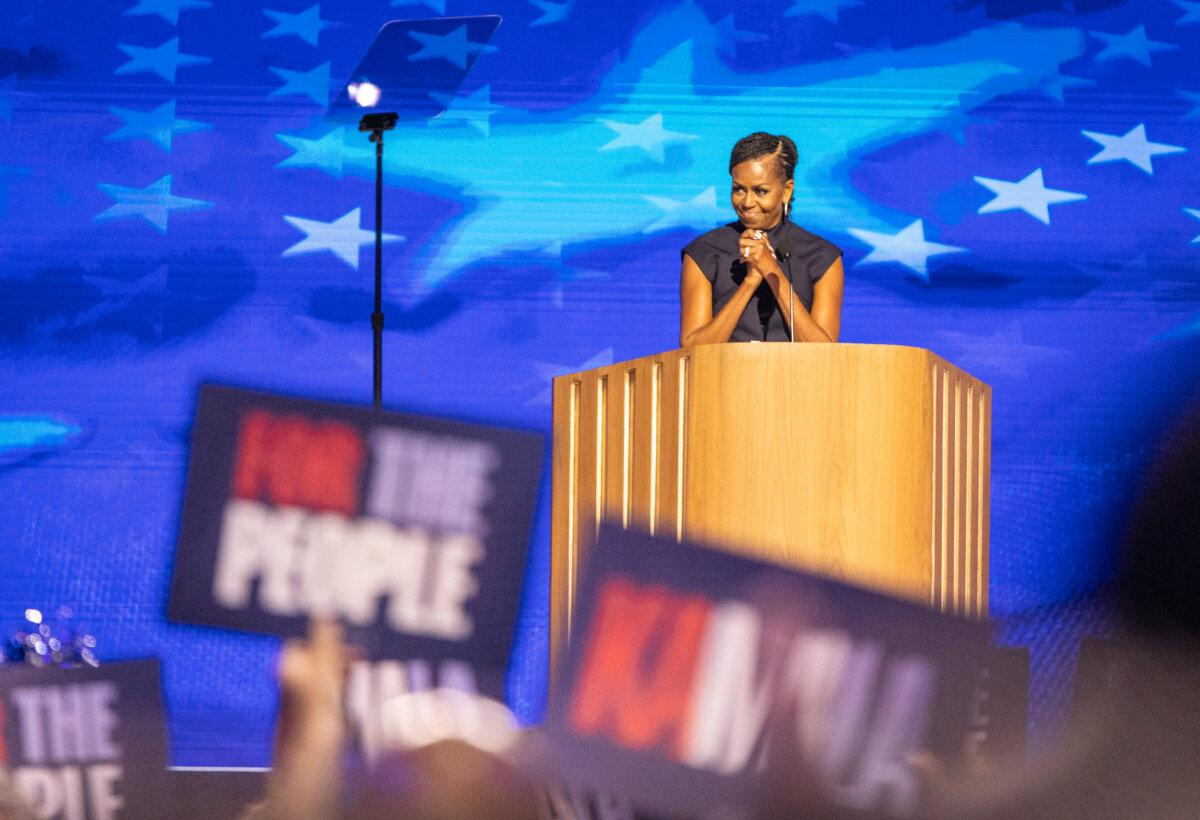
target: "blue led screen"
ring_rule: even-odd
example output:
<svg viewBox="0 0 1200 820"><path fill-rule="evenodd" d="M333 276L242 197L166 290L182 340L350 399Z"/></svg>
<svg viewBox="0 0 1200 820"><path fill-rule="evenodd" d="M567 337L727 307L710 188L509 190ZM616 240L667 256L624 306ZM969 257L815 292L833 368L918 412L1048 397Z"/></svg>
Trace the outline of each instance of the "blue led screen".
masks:
<svg viewBox="0 0 1200 820"><path fill-rule="evenodd" d="M386 19L497 13L505 20L487 46L458 33L413 39L401 60L477 64L444 115L401 125L385 141L385 404L549 431L550 377L677 346L679 249L698 233L732 219L725 162L735 139L756 129L791 135L799 147L795 220L844 248L847 274L842 341L926 346L994 387L991 603L995 615L1013 618L1064 602L1104 578L1110 563L1105 528L1172 397L1195 386L1200 313L1200 3L1096 0L640 0L428 0L424 3L285 0L0 1L0 594L0 625L17 625L25 608L70 605L108 658L162 655L176 763L265 764L274 705L271 640L166 624L164 599L183 482L190 408L202 378L362 403L370 401L374 147L352 127L325 120L325 109ZM525 720L537 720L545 700L548 525L543 502L510 678L511 702Z"/></svg>

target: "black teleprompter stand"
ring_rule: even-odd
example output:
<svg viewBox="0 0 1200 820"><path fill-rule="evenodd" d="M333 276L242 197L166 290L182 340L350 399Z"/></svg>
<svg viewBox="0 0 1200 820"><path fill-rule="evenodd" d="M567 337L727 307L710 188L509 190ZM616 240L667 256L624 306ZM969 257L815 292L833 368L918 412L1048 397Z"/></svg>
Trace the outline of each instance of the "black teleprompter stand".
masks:
<svg viewBox="0 0 1200 820"><path fill-rule="evenodd" d="M371 316L373 335L373 406L376 411L382 410L382 336L384 325L384 314L382 310L382 206L384 132L394 129L399 118L397 113L371 113L362 117L357 128L361 132L370 132L369 140L376 145L374 272L374 310Z"/></svg>

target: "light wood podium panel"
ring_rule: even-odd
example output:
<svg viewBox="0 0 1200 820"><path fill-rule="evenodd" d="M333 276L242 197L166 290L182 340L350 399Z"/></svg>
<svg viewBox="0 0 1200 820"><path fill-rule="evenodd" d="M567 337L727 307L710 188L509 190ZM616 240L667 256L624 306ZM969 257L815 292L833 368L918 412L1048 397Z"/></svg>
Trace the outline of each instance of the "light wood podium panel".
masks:
<svg viewBox="0 0 1200 820"><path fill-rule="evenodd" d="M569 640L576 581L601 519L705 543L904 597L943 610L979 617L987 614L991 388L927 350L885 345L764 343L701 345L555 378L553 388L551 642L553 662Z"/></svg>

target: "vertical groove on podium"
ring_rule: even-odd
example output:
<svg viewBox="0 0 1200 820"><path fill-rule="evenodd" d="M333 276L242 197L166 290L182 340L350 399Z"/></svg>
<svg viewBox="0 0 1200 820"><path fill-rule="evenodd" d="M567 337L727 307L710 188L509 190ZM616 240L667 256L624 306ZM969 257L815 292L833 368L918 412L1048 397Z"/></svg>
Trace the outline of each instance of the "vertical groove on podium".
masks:
<svg viewBox="0 0 1200 820"><path fill-rule="evenodd" d="M973 384L967 383L966 390L964 429L966 452L964 462L964 474L966 478L966 492L963 499L964 511L964 563L963 574L960 582L963 589L963 605L961 614L971 616L975 614L977 603L974 568L977 552L977 533L975 507L977 497L978 465L978 446L977 431L978 401L977 392Z"/></svg>
<svg viewBox="0 0 1200 820"><path fill-rule="evenodd" d="M594 533L598 532L604 514L606 472L605 467L605 451L608 381L607 376L601 376L597 383L595 459Z"/></svg>
<svg viewBox="0 0 1200 820"><path fill-rule="evenodd" d="M931 446L932 484L931 490L930 563L929 606L936 608L938 601L938 580L940 569L939 557L941 506L942 497L940 444L942 433L942 421L940 409L940 370L937 363L931 359L929 388L931 393L930 400L932 411L932 426L933 430Z"/></svg>
<svg viewBox="0 0 1200 820"><path fill-rule="evenodd" d="M971 433L970 409L967 405L967 386L959 374L954 380L954 393L955 407L954 416L956 461L958 465L958 488L954 493L954 615L964 615L967 611L966 584L966 552L972 548L966 537L971 528L970 512L971 508Z"/></svg>
<svg viewBox="0 0 1200 820"><path fill-rule="evenodd" d="M636 371L632 369L624 371L623 388L622 459L621 486L621 518L622 526L628 529L630 522L632 497L634 481L634 430L636 409Z"/></svg>
<svg viewBox="0 0 1200 820"><path fill-rule="evenodd" d="M686 486L685 475L685 452L687 441L686 414L688 395L688 369L689 357L683 355L678 361L678 377L676 418L677 430L676 446L675 497L676 505L675 514L676 541L682 541L684 534L684 495Z"/></svg>
<svg viewBox="0 0 1200 820"><path fill-rule="evenodd" d="M660 404L662 373L662 363L657 361L652 364L650 382L651 386L649 420L650 431L648 476L649 480L648 512L647 516L649 533L653 536L657 530L658 504L660 429Z"/></svg>
<svg viewBox="0 0 1200 820"><path fill-rule="evenodd" d="M564 607L566 628L564 645L570 642L578 574L578 561L580 546L578 536L578 504L581 468L579 450L581 381L577 379L570 383L568 406L569 425L568 442L568 468L567 489L568 497L566 547L566 575Z"/></svg>
<svg viewBox="0 0 1200 820"><path fill-rule="evenodd" d="M988 613L990 566L989 530L990 522L990 480L991 420L990 389L982 388L980 392L980 405L979 416L977 421L980 439L976 511L979 536L977 542L978 555L976 584L979 591L979 596L977 605L979 617L986 617Z"/></svg>
<svg viewBox="0 0 1200 820"><path fill-rule="evenodd" d="M954 488L953 463L951 456L953 428L950 404L950 373L942 368L939 373L939 398L941 422L941 435L939 461L941 466L940 473L941 492L939 501L940 519L938 590L937 608L944 611L948 604L948 585L949 555L953 536L951 530L952 524L951 511L954 501L953 496Z"/></svg>
<svg viewBox="0 0 1200 820"><path fill-rule="evenodd" d="M960 555L961 545L960 530L961 508L961 468L962 448L961 444L962 422L960 410L961 384L959 378L951 374L953 389L949 393L951 400L950 414L951 424L950 453L951 472L949 517L950 527L950 546L946 609L951 612L957 612L960 605L958 594L958 581L960 569Z"/></svg>

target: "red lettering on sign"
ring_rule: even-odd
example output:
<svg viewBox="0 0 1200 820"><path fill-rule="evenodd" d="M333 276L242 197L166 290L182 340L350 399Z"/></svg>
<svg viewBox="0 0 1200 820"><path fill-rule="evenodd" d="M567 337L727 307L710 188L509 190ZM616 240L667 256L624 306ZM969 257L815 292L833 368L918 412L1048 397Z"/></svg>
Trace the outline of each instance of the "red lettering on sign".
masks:
<svg viewBox="0 0 1200 820"><path fill-rule="evenodd" d="M627 578L619 577L606 581L600 592L595 616L571 703L569 721L579 735L606 734L619 743L632 749L646 749L661 745L673 757L680 760L685 744L697 663L710 612L710 602L703 597L679 595L662 586L638 586Z"/></svg>
<svg viewBox="0 0 1200 820"><path fill-rule="evenodd" d="M364 447L358 432L350 426L334 421L314 422L299 416L280 417L263 410L253 410L243 417L239 434L232 489L237 497L258 500L265 498L274 504L355 515L359 506L358 481L364 458Z"/></svg>

